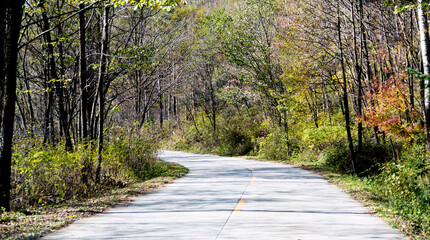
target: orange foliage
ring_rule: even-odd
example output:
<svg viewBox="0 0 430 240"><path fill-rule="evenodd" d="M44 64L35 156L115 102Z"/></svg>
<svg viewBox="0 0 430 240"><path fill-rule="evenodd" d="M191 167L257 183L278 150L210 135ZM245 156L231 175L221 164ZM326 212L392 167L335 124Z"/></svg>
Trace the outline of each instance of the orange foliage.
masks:
<svg viewBox="0 0 430 240"><path fill-rule="evenodd" d="M363 121L369 126L374 127L378 127L380 131L384 131L388 134L410 140L414 138L414 134L422 130L422 128L419 123L420 113L414 109L411 110L410 104L408 98L408 85L397 78L393 77L382 83L377 81L370 87L364 97L367 103L362 116L358 117L358 121Z"/></svg>

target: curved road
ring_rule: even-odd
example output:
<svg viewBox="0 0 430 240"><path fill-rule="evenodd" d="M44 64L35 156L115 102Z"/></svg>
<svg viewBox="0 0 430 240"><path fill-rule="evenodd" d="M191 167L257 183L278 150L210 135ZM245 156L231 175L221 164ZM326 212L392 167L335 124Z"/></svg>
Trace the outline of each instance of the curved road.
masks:
<svg viewBox="0 0 430 240"><path fill-rule="evenodd" d="M371 215L369 211L335 186L313 173L282 164L208 155L200 155L169 151L164 151L159 156L162 160L176 162L189 168L190 172L184 177L169 185L138 197L126 207L116 207L104 213L78 221L66 228L44 237L43 239L248 239L359 239L407 239L397 230L392 228L380 219Z"/></svg>

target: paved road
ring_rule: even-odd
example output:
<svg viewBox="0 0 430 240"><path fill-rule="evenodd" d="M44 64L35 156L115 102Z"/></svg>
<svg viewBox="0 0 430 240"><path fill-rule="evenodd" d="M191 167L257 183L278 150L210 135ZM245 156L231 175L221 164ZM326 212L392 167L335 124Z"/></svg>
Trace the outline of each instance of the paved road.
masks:
<svg viewBox="0 0 430 240"><path fill-rule="evenodd" d="M407 239L397 230L393 229L380 219L369 214L369 211L335 186L330 184L321 177L312 173L281 164L207 155L198 155L178 152L166 151L160 154L160 159L180 163L191 170L186 176L164 187L138 197L127 207L116 207L104 213L78 221L66 228L45 237L42 239L247 239L348 239Z"/></svg>

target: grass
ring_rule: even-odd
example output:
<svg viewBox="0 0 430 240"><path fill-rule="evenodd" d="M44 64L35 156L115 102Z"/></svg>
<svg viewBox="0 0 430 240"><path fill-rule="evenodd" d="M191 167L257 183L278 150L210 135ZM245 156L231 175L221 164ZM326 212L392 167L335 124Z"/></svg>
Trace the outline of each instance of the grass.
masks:
<svg viewBox="0 0 430 240"><path fill-rule="evenodd" d="M130 202L132 197L151 191L171 182L187 173L188 169L180 165L166 162L166 171L158 177L142 182L132 184L123 188L119 188L100 193L92 198L82 199L73 199L56 204L46 205L29 209L13 212L2 212L0 220L0 239L33 239L47 234L55 230L63 227L75 221L104 211L118 204L125 205Z"/></svg>

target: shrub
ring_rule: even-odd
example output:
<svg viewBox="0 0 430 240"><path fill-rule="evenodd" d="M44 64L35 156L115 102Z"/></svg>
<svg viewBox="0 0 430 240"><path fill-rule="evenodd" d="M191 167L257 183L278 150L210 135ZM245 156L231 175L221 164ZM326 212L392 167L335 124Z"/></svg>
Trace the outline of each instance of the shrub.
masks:
<svg viewBox="0 0 430 240"><path fill-rule="evenodd" d="M220 143L220 150L224 151L223 155L244 155L250 152L254 148L251 141L252 137L248 134L250 133L247 129L243 129L239 127L233 125L233 126L223 129L222 133L219 137Z"/></svg>
<svg viewBox="0 0 430 240"><path fill-rule="evenodd" d="M121 139L116 139L105 148L104 155L103 169L104 171L103 175L110 176L111 180L120 181L135 179L146 180L157 174L152 173L154 162L154 158L156 154L156 150L153 144L152 144L146 140L137 138L130 137L125 141Z"/></svg>
<svg viewBox="0 0 430 240"><path fill-rule="evenodd" d="M380 165L387 162L392 159L391 148L387 145L375 143L369 141L363 143L363 147L361 151L358 151L357 147L354 149L355 153L355 169L358 174L363 175L367 175L375 173L379 171ZM350 156L348 143L344 142L337 142L332 145L324 150L322 154L325 161L326 166L332 170L336 172L343 173L353 173L352 162Z"/></svg>
<svg viewBox="0 0 430 240"><path fill-rule="evenodd" d="M430 166L425 157L424 149L416 149L403 156L401 161L387 163L382 168L382 172L374 178L375 180L374 194L385 200L387 206L394 214L399 215L409 220L414 228L415 233L422 234L429 237L430 231L430 187L429 183L430 179Z"/></svg>
<svg viewBox="0 0 430 240"><path fill-rule="evenodd" d="M85 158L95 159L95 154L79 145L76 152L67 152L63 147L57 146L51 147L38 144L31 148L24 154L18 151L13 155L12 188L12 205L17 208L29 205L52 202L57 202L63 199L72 197L76 195L82 194L85 190L79 187L81 182L82 159Z"/></svg>
<svg viewBox="0 0 430 240"><path fill-rule="evenodd" d="M361 175L367 175L374 174L380 172L380 168L383 164L392 160L396 158L396 156L393 156L393 149L394 145L383 144L379 144L369 141L364 141L362 151L360 152L356 148L356 168L357 172Z"/></svg>
<svg viewBox="0 0 430 240"><path fill-rule="evenodd" d="M337 142L332 145L324 150L322 154L322 160L325 161L325 165L330 169L335 172L345 173L349 173L352 172L352 165L350 157L349 150L348 146L343 142Z"/></svg>
<svg viewBox="0 0 430 240"><path fill-rule="evenodd" d="M74 151L66 151L63 144L52 146L46 145L36 140L31 140L33 147L27 143L22 145L16 144L13 157L12 182L12 207L18 209L43 204L57 203L72 198L89 196L103 190L124 186L130 182L145 180L162 175L168 168L164 163L155 160L156 152L156 144L135 132L125 133L121 130L109 136L113 139L105 143L101 168L101 181L96 183L97 149L81 144L77 144Z"/></svg>
<svg viewBox="0 0 430 240"><path fill-rule="evenodd" d="M342 141L345 137L345 130L343 126L330 126L322 125L317 128L313 126L305 128L303 131L302 141L306 144L307 147L313 150L320 151L324 149L334 143Z"/></svg>
<svg viewBox="0 0 430 240"><path fill-rule="evenodd" d="M286 136L283 132L275 130L267 135L267 137L263 138L262 139L259 144L259 155L263 157L263 158L277 160L284 160L288 157L288 153L289 149L288 148L288 140Z"/></svg>

